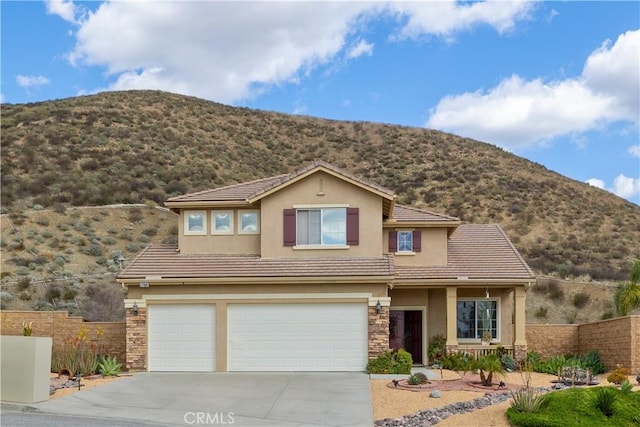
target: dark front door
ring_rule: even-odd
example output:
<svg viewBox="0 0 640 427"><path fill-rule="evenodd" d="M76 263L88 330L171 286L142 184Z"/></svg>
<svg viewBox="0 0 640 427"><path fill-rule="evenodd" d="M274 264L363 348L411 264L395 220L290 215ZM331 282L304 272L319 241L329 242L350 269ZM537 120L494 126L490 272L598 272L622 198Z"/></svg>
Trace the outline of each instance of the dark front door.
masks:
<svg viewBox="0 0 640 427"><path fill-rule="evenodd" d="M390 348L397 349L403 348L411 354L414 364L419 364L423 363L422 345L422 311L415 311L411 310L395 311L392 310L390 314L390 335L389 340Z"/></svg>

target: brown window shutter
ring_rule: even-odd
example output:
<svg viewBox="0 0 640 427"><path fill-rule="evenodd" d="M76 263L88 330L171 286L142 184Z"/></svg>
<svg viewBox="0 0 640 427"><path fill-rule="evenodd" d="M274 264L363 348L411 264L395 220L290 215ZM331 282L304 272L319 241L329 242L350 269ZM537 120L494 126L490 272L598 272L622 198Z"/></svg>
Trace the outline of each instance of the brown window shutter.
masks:
<svg viewBox="0 0 640 427"><path fill-rule="evenodd" d="M397 252L397 232L395 231L390 231L389 234L389 253L393 253Z"/></svg>
<svg viewBox="0 0 640 427"><path fill-rule="evenodd" d="M413 252L421 252L421 231L413 231Z"/></svg>
<svg viewBox="0 0 640 427"><path fill-rule="evenodd" d="M346 235L347 245L359 245L359 208L347 208Z"/></svg>
<svg viewBox="0 0 640 427"><path fill-rule="evenodd" d="M284 209L283 220L284 237L283 238L284 242L284 246L296 246L296 209Z"/></svg>

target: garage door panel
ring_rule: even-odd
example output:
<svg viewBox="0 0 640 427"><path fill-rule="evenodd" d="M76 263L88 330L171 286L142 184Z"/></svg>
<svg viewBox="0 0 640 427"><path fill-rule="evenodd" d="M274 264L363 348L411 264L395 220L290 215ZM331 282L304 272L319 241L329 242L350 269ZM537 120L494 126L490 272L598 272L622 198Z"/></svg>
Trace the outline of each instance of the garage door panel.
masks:
<svg viewBox="0 0 640 427"><path fill-rule="evenodd" d="M170 305L148 305L148 355L150 371L215 371L215 304L174 304Z"/></svg>
<svg viewBox="0 0 640 427"><path fill-rule="evenodd" d="M367 304L347 303L325 304L228 304L228 370L233 371L361 371L365 369L367 360Z"/></svg>

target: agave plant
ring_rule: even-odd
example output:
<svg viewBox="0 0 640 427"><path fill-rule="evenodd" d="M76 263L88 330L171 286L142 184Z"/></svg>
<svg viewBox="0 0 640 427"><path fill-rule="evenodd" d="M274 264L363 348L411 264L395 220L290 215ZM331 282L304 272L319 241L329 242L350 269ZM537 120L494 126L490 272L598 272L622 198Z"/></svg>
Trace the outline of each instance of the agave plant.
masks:
<svg viewBox="0 0 640 427"><path fill-rule="evenodd" d="M118 376L121 371L122 364L118 363L118 362L115 356L105 356L102 360L98 362L98 371L104 376Z"/></svg>

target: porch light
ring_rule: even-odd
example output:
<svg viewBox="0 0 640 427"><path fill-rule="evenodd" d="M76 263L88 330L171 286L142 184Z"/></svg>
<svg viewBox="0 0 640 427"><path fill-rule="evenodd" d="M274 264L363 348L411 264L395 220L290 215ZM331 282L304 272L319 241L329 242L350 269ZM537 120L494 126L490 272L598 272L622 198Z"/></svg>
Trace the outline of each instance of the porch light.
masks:
<svg viewBox="0 0 640 427"><path fill-rule="evenodd" d="M380 300L378 300L376 306L375 305L376 309L376 313L378 314L381 314L382 310L382 306L381 305Z"/></svg>
<svg viewBox="0 0 640 427"><path fill-rule="evenodd" d="M139 314L139 310L136 302L134 300L134 303L132 307L132 312L134 316L137 316Z"/></svg>

